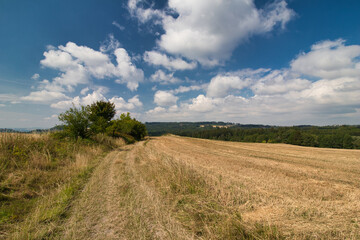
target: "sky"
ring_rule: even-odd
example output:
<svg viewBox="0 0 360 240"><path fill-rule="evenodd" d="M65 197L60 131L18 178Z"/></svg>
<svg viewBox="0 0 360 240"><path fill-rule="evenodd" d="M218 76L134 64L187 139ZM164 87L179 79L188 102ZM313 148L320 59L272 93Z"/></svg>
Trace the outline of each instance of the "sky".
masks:
<svg viewBox="0 0 360 240"><path fill-rule="evenodd" d="M73 106L87 105L100 100L114 102L118 115L126 111L143 122L162 121L220 121L247 124L265 124L286 126L308 124L315 125L360 124L360 0L314 0L134 0L77 0L39 0L35 1L19 0L0 0L0 128L47 128L59 124L58 115Z"/></svg>

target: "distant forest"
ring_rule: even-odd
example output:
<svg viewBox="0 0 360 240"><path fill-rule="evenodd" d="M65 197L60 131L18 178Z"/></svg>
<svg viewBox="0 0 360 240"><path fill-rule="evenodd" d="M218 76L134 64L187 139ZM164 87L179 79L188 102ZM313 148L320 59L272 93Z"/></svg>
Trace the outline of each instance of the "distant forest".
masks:
<svg viewBox="0 0 360 240"><path fill-rule="evenodd" d="M157 136L169 133L182 136L228 141L247 142L270 143L284 143L303 146L330 148L360 149L360 126L350 126L346 125L340 126L310 126L306 125L302 126L284 127L261 125L247 125L218 122L154 122L152 123L146 123L149 135L153 136Z"/></svg>

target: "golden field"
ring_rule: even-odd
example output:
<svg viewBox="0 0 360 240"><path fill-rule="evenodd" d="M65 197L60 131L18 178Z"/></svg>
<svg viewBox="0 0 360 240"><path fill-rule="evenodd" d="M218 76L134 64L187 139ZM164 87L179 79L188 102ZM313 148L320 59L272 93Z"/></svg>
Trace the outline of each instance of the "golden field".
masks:
<svg viewBox="0 0 360 240"><path fill-rule="evenodd" d="M13 233L11 237L21 239L25 236L30 239L360 239L360 150L324 149L278 144L244 143L227 142L171 136L162 136L121 147L112 151L99 161L84 185L67 206L66 213L52 230L45 233L31 229Z"/></svg>

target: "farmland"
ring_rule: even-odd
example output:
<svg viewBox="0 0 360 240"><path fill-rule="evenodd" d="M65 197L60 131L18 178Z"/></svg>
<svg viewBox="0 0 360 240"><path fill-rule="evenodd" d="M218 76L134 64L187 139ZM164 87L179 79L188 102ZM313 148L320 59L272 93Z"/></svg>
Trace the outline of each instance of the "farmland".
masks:
<svg viewBox="0 0 360 240"><path fill-rule="evenodd" d="M45 233L36 231L12 233L14 238L28 237L32 239L48 238L59 239L295 239L358 239L360 223L360 150L310 148L283 144L240 143L188 138L169 135L160 137L154 137L131 145L127 145L112 151L100 161L82 190L70 203L62 219L55 228Z"/></svg>

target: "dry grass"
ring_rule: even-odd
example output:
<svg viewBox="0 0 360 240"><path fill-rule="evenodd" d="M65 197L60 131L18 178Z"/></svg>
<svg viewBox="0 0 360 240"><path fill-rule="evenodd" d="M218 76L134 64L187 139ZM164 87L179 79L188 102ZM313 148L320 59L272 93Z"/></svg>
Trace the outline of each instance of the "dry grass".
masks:
<svg viewBox="0 0 360 240"><path fill-rule="evenodd" d="M214 181L205 177L203 173L196 170L187 163L181 162L152 145L156 142L151 140L124 147L122 150L109 154L94 172L93 176L77 200L68 221L62 227L62 231L57 235L57 239L271 239L277 239L281 237L276 228L272 226L259 224L246 226L241 218L241 212L223 203L214 187Z"/></svg>
<svg viewBox="0 0 360 240"><path fill-rule="evenodd" d="M0 238L22 239L27 238L35 238L52 230L50 225L59 220L78 189L80 189L82 182L98 161L96 157L101 155L109 146L114 146L116 140L107 140L103 137L99 136L98 138L104 138L99 142L70 141L65 139L59 140L54 138L48 134L34 134L2 133L0 136ZM41 222L46 223L47 227L41 227Z"/></svg>
<svg viewBox="0 0 360 240"><path fill-rule="evenodd" d="M285 237L291 238L356 239L360 238L360 188L360 150L323 149L302 147L280 144L269 144L235 143L168 136L159 138L149 142L148 147L161 154L171 157L177 162L187 164L197 171L207 181L222 204L232 209L239 211L245 224L250 227L258 224L276 226Z"/></svg>
<svg viewBox="0 0 360 240"><path fill-rule="evenodd" d="M86 171L74 178L68 184L64 184L42 200L42 207L32 212L36 221L27 221L21 226L23 230L12 236L19 239L211 239L360 239L359 229L360 219L360 150L348 150L310 148L279 144L236 143L196 139L172 136L164 136L125 146L108 154L96 167L91 175ZM78 153L71 167L87 169L89 156ZM75 189L86 184L81 192Z"/></svg>

